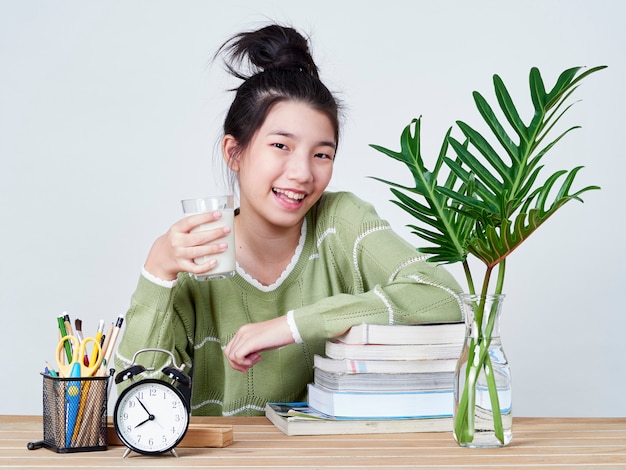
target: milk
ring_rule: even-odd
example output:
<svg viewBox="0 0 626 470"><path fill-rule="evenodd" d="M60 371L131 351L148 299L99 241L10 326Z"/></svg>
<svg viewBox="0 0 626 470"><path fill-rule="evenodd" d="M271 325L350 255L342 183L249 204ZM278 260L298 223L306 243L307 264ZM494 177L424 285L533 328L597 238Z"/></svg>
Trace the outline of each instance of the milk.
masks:
<svg viewBox="0 0 626 470"><path fill-rule="evenodd" d="M235 248L234 227L234 209L219 209L223 216L215 221L201 225L192 230L193 232L211 230L228 226L232 230L227 236L215 241L215 243L225 242L229 245L224 252L212 255L205 256L194 259L195 264L201 264L213 259L217 260L217 265L209 272L196 275L196 279L203 281L213 278L225 278L232 277L236 268Z"/></svg>

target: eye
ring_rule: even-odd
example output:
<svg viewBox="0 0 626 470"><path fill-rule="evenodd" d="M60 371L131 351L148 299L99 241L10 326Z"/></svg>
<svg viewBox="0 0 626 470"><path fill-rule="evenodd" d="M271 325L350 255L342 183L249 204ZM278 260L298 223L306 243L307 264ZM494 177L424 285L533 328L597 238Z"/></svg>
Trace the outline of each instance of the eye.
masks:
<svg viewBox="0 0 626 470"><path fill-rule="evenodd" d="M314 156L317 158L325 159L334 160L334 156L332 155L327 154L323 153L316 153Z"/></svg>
<svg viewBox="0 0 626 470"><path fill-rule="evenodd" d="M284 150L288 150L288 148L285 144L281 143L273 143L272 146L279 149Z"/></svg>

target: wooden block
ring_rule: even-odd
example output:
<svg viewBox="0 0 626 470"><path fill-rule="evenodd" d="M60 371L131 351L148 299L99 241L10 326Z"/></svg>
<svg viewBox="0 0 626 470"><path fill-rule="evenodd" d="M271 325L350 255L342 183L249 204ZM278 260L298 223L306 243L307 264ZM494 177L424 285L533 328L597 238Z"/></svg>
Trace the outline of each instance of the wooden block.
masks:
<svg viewBox="0 0 626 470"><path fill-rule="evenodd" d="M221 448L229 446L233 443L233 427L229 425L219 425L197 422L192 416L189 427L182 441L177 447L198 448L203 448L207 447L216 448ZM109 418L107 425L107 431L108 445L115 446L119 446L124 445L117 435L111 418Z"/></svg>

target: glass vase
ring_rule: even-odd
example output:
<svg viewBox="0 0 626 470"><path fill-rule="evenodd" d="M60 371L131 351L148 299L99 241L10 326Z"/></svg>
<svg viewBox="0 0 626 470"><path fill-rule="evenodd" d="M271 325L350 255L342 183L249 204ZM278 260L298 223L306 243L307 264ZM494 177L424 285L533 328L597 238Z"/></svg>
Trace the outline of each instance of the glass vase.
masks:
<svg viewBox="0 0 626 470"><path fill-rule="evenodd" d="M501 447L507 445L512 440L512 412L510 368L501 343L499 323L504 295L489 295L485 296L462 294L461 299L466 330L465 341L455 372L454 389L454 438L459 445L465 447Z"/></svg>

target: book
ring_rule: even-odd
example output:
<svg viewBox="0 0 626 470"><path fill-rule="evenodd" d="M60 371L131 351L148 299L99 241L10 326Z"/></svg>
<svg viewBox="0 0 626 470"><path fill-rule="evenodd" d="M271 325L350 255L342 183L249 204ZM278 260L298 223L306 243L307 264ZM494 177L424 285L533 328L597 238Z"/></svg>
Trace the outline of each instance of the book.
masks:
<svg viewBox="0 0 626 470"><path fill-rule="evenodd" d="M455 370L457 359L410 360L369 360L347 359L336 359L318 355L314 355L314 367L318 369L330 372L358 374L363 373L421 373L452 372Z"/></svg>
<svg viewBox="0 0 626 470"><path fill-rule="evenodd" d="M463 342L465 334L465 326L464 322L449 322L449 323L393 325L369 324L365 323L351 327L347 332L335 339L347 344L441 344Z"/></svg>
<svg viewBox="0 0 626 470"><path fill-rule="evenodd" d="M281 431L288 436L305 435L359 434L392 433L437 432L451 432L453 425L451 417L440 417L415 419L411 418L403 419L376 419L372 420L334 417L323 414L309 407L306 403L296 402L294 403L267 403L265 409L266 417Z"/></svg>
<svg viewBox="0 0 626 470"><path fill-rule="evenodd" d="M453 409L453 390L413 391L341 391L331 390L311 382L308 386L308 403L311 408L327 415L339 417L365 418L369 419L378 418L420 418L451 417Z"/></svg>
<svg viewBox="0 0 626 470"><path fill-rule="evenodd" d="M414 344L349 344L336 340L330 340L326 342L325 349L326 356L330 358L337 359L370 360L421 360L444 359L458 359L462 350L463 340L455 343L433 344L416 345Z"/></svg>
<svg viewBox="0 0 626 470"><path fill-rule="evenodd" d="M454 372L412 373L356 373L329 372L315 367L314 372L314 382L328 389L342 391L403 391L452 389L454 381Z"/></svg>

